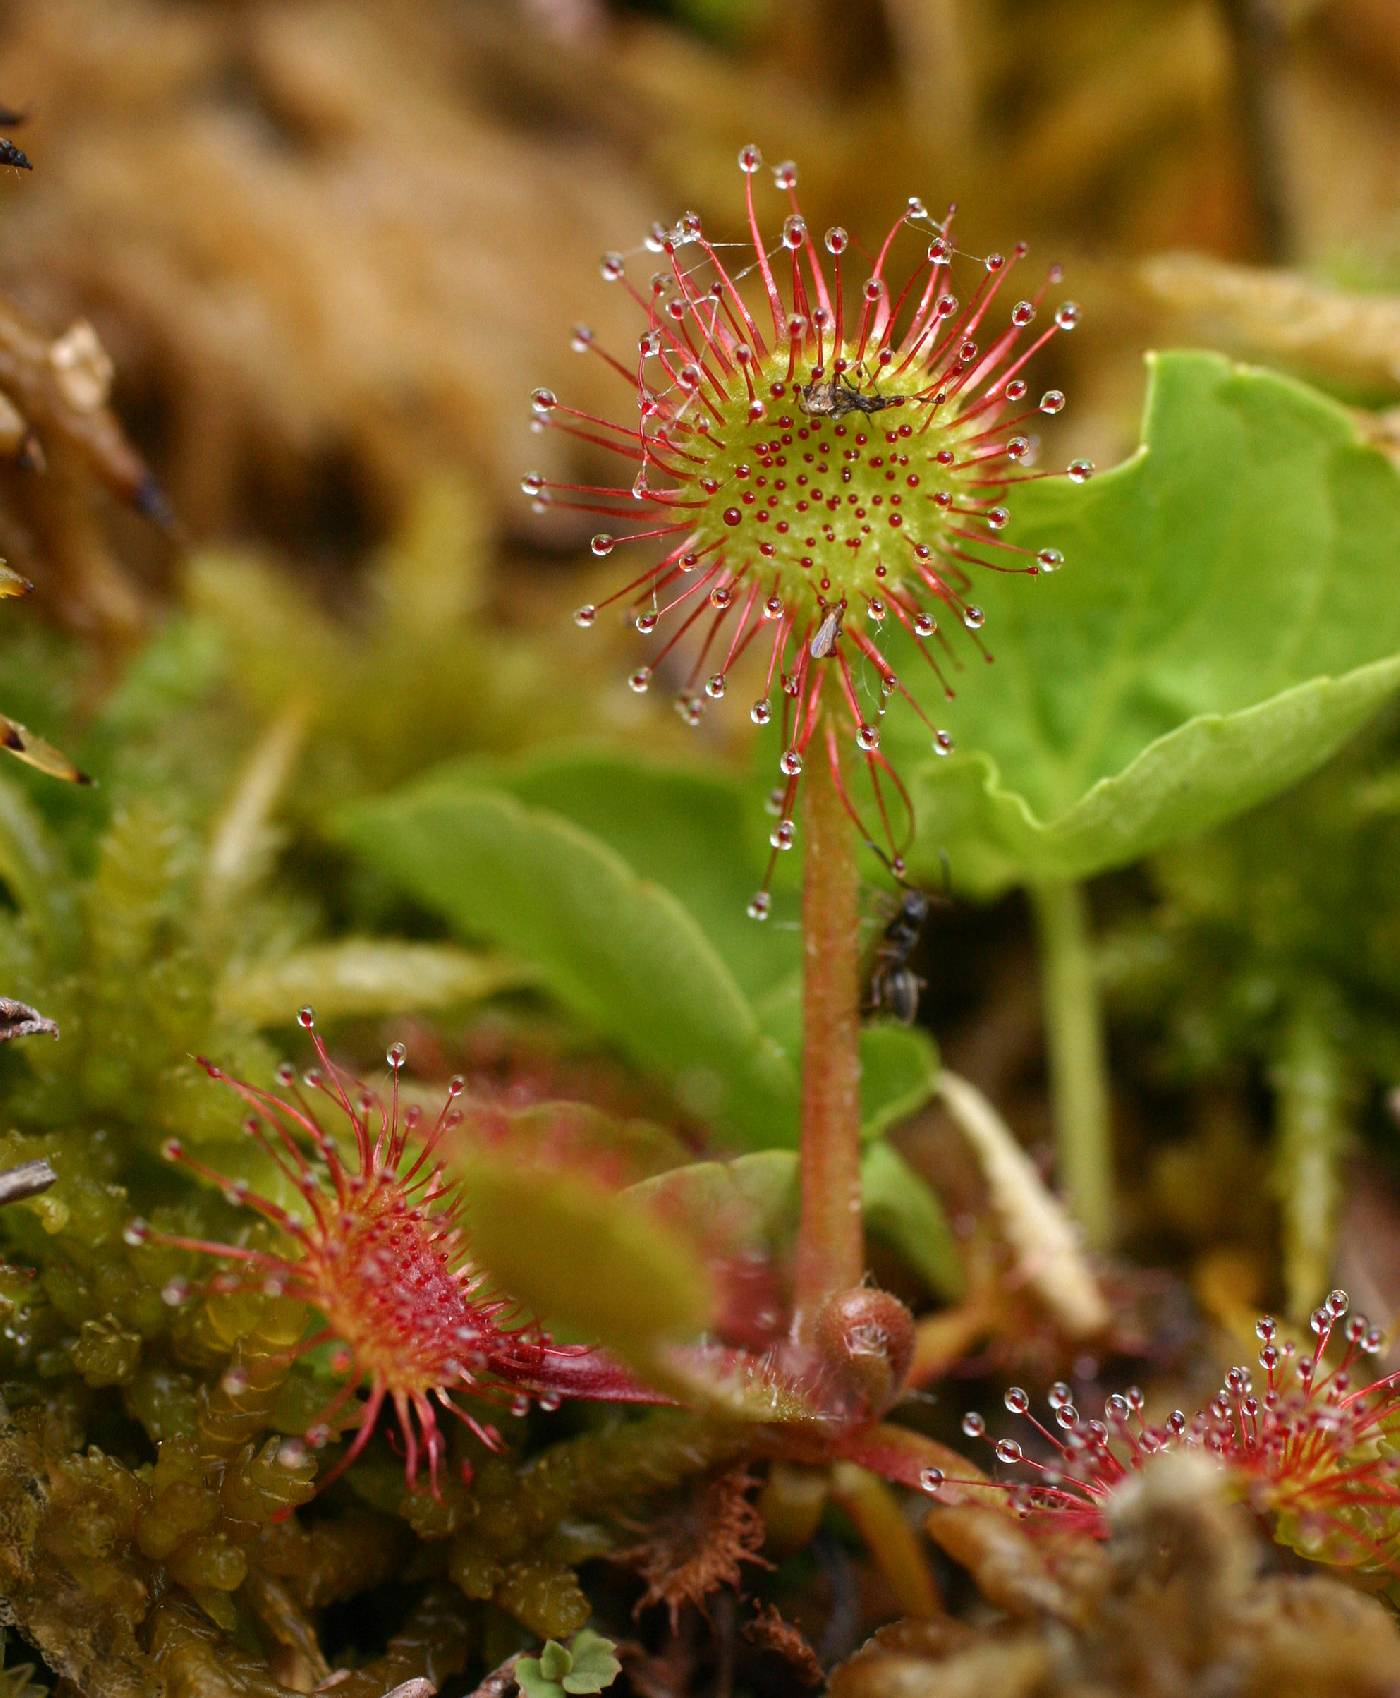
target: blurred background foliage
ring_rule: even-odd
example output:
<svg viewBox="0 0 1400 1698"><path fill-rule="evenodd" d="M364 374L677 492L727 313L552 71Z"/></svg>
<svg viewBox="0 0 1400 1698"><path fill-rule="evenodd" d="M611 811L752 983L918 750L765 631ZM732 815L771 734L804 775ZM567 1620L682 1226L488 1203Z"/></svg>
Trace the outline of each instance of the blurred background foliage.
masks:
<svg viewBox="0 0 1400 1698"><path fill-rule="evenodd" d="M1026 238L1038 259L1061 259L1084 316L1042 375L1070 394L1073 448L1109 466L1136 446L1146 349L1185 342L1295 372L1349 407L1364 434L1400 457L1400 8L1377 0L415 0L11 0L0 12L4 88L35 170L0 181L0 553L36 590L0 609L0 704L98 780L80 789L13 765L0 781L0 991L35 1002L64 1032L0 1054L7 1148L96 1175L67 1201L30 1204L16 1237L37 1257L47 1234L92 1277L34 1319L20 1355L52 1373L69 1328L102 1325L104 1293L130 1277L111 1186L147 1183L167 1134L219 1147L239 1117L188 1065L197 1051L264 1078L296 1004L316 1002L344 1054L374 1067L387 1039L406 1035L427 1078L467 1067L478 1090L516 1107L566 1096L675 1131L687 1156L726 1123L710 1077L646 1052L672 1029L645 973L601 1015L593 987L492 942L489 884L453 909L348 849L342 822L375 831L375 799L447 761L540 800L658 889L664 924L637 953L662 990L680 903L687 949L730 998L704 1035L713 1056L738 1043L766 1126L741 1128L750 1145L789 1143L791 1086L769 1051L791 1040L794 937L750 942L739 905L761 862L763 825L739 790L750 759L744 715L710 716L697 734L624 686L633 644L620 629L580 643L567 612L615 578L588 557L589 515L530 514L521 472L564 465L530 429L528 390L550 383L600 412L618 402L601 362L574 360L567 332L580 317L618 345L636 334L632 311L598 280L597 258L694 204L716 230L735 222L734 151L749 139L800 162L809 220L872 232L914 191L935 207L954 198L973 248ZM1391 714L1298 790L1226 829L1102 878L1094 887L1127 1247L1161 1272L1111 1274L1119 1332L1082 1366L1092 1384L1119 1348L1173 1373L1204 1316L1231 1331L1259 1300L1305 1310L1336 1272L1377 1319L1400 1312L1397 1134L1400 1069L1400 724ZM1044 1167L1049 1128L1031 920L1019 895L938 910L926 939L924 1016L946 1063L981 1086ZM1011 1255L987 1225L989 1184L938 1109L927 1109L891 1143L901 1165L870 1170L881 1277L906 1294L947 1293ZM617 780L641 798L609 820L564 776L581 735L594 762L709 758L710 831L685 830L686 789L644 831L646 773ZM132 1415L153 1430L168 1387L193 1400L191 1372L163 1380L166 1318L132 1310L64 1397L74 1432L104 1374L127 1375ZM991 1328L987 1363L1061 1371L1068 1337L1030 1272ZM928 1091L933 1046L885 1029L866 1059L879 1131Z"/></svg>
<svg viewBox="0 0 1400 1698"><path fill-rule="evenodd" d="M35 606L8 605L1 630L6 708L95 772L96 793L13 780L62 840L76 876L102 879L127 805L156 810L143 827L187 872L158 880L168 907L179 889L246 982L255 938L269 942L260 987L224 997L245 1019L270 1020L303 951L339 933L401 930L447 948L437 922L329 851L318 829L330 810L452 757L532 750L577 733L667 753L696 745L674 720L620 687L628 638L601 632L581 646L562 614L604 579L579 562L589 517L527 511L518 476L554 448L531 435L524 397L534 382L568 383L582 405L611 406L605 369L568 353L572 318L629 336L626 304L597 285L596 257L693 203L718 227L732 216L733 150L749 137L800 160L810 218L873 229L906 190L960 202L974 244L1020 236L1064 262L1085 310L1083 331L1055 345L1053 379L1071 395L1075 448L1110 463L1135 442L1145 348L1185 340L1293 369L1354 406L1384 444L1400 399L1400 219L1392 168L1400 143L1400 20L1387 0L998 0L974 7L941 0L678 0L671 5L576 0L164 3L19 0L1 18L8 86L36 172L4 181L0 282L8 293L0 384L19 418L0 466L0 550L36 584ZM1100 901L1124 927L1110 951L1123 1136L1196 1137L1159 1094L1235 1088L1245 1125L1259 1116L1247 1088L1283 1068L1287 1006L1348 995L1313 942L1330 938L1334 961L1385 961L1386 880L1306 938L1277 917L1312 912L1340 874L1378 863L1300 830L1284 858L1278 831L1253 824L1108 881ZM937 922L930 1023L1033 1137L1044 1121L1036 1013L1019 987L1026 926L1015 900ZM1276 805L1282 819L1322 818L1350 846L1357 789L1380 819L1391 736L1377 734L1314 790ZM1382 1132L1390 1065L1375 1014L1332 1031L1348 1050L1348 1114ZM227 915L278 852L284 860L265 923ZM1170 985L1218 985L1218 994L1174 998L1174 1036L1133 1025ZM1260 949L1292 990L1259 991ZM390 1011L395 996L360 989L355 1012ZM738 717L711 717L698 735L714 747ZM1231 950L1220 930L1230 918L1259 948ZM223 830L223 872L196 864Z"/></svg>
<svg viewBox="0 0 1400 1698"><path fill-rule="evenodd" d="M1357 409L1362 430L1387 447L1400 429L1400 215L1392 169L1400 139L1400 20L1387 0L1107 0L1106 4L837 0L453 0L17 3L0 18L9 90L36 173L2 183L0 384L17 417L0 464L0 551L37 589L0 624L6 708L98 777L96 792L17 775L10 784L52 837L50 868L20 822L9 859L31 852L30 894L55 877L89 881L65 922L67 964L38 962L17 876L10 983L103 1032L127 1022L135 1055L159 997L80 1014L89 925L126 855L153 889L145 948L168 969L172 926L198 958L201 1001L250 1037L310 973L345 1018L491 1005L450 1048L518 1060L519 1020L557 1057L581 1040L527 989L534 965L451 944L441 921L326 841L331 815L447 759L644 742L656 758L745 752L737 715L711 717L697 734L622 688L629 638L601 630L579 645L564 613L613 576L585 558L588 515L530 514L518 478L556 448L531 434L525 394L542 381L608 411L608 373L567 350L574 318L626 339L631 312L597 281L597 258L693 203L717 229L733 218L733 151L748 138L800 160L809 218L872 230L907 191L957 202L974 246L1021 237L1064 264L1085 314L1044 375L1071 395L1074 447L1110 464L1135 444L1146 348L1185 341L1293 370ZM1323 1115L1332 1179L1359 1126L1387 1161L1386 931L1395 924L1383 851L1393 732L1381 729L1273 813L1098 882L1122 1162L1145 1243L1182 1230L1207 1269L1260 1296L1276 1288L1278 1213L1250 1192L1233 1225L1202 1205L1179 1209L1185 1171L1259 1173L1272 1120L1296 1118L1299 1030L1323 1028L1340 1072ZM1040 1022L1023 971L1032 946L1019 897L935 918L926 1016L951 1060L985 1086L1035 1147L1046 1127ZM756 853L746 838L723 869L707 851L669 869L741 976L777 971L716 919ZM902 1056L887 1089L896 1104L918 1064ZM783 1031L783 992L762 1019ZM904 1143L939 1137L930 1117Z"/></svg>
<svg viewBox="0 0 1400 1698"><path fill-rule="evenodd" d="M474 479L487 510L480 523L501 553L495 599L531 626L539 577L511 569L540 539L517 492L521 468L539 457L521 397L537 381L610 401L602 366L569 363L571 317L631 333L625 302L594 285L596 257L693 203L719 228L732 217L733 153L745 139L800 160L810 221L872 231L906 191L960 203L974 250L1021 238L1067 265L1090 333L1057 348L1082 450L1106 464L1135 440L1143 347L1191 341L1273 359L1377 405L1395 401L1400 365L1393 287L1400 254L1394 187L1400 30L1388 0L1036 0L887 0L730 0L663 6L584 0L457 0L198 4L54 2L5 8L6 66L43 176L7 184L1 281L53 334L79 316L92 321L115 366L120 414L153 461L190 537L251 538L343 571L392 530L425 477L444 468ZM567 556L583 529L554 512L555 541ZM161 582L160 559L139 560L141 583ZM25 569L16 514L6 551Z"/></svg>

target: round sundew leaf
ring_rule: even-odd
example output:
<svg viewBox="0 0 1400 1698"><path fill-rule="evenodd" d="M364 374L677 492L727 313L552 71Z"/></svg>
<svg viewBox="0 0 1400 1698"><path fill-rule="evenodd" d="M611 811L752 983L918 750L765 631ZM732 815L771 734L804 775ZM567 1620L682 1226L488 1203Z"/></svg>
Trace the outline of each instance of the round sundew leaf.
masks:
<svg viewBox="0 0 1400 1698"><path fill-rule="evenodd" d="M356 851L465 933L505 947L534 970L541 985L637 1066L665 1080L688 1110L748 1149L793 1145L797 1136L799 1059L799 932L776 921L757 925L744 911L763 868L765 817L748 789L737 780L581 749L511 766L453 762L394 794L355 804L338 816L338 829ZM879 1131L927 1100L937 1079L932 1045L918 1032L873 1027L862 1036L862 1110L867 1131Z"/></svg>
<svg viewBox="0 0 1400 1698"><path fill-rule="evenodd" d="M664 1346L702 1333L713 1311L713 1286L697 1246L636 1197L615 1191L577 1170L547 1169L505 1150L489 1154L477 1150L463 1161L463 1221L472 1257L498 1287L533 1312L607 1349L645 1374Z"/></svg>
<svg viewBox="0 0 1400 1698"><path fill-rule="evenodd" d="M1154 356L1141 450L1082 488L1059 479L1030 484L1016 496L1013 542L1063 550L1065 568L1043 582L979 571L972 593L987 615L983 634L996 663L984 666L957 632L950 639L962 662L957 699L936 715L953 730L958 752L940 759L916 716L896 704L884 724L883 745L910 787L919 819L914 864L931 881L946 850L958 885L987 894L1017 883L1090 876L1214 825L1293 784L1329 756L1400 686L1400 472L1361 438L1345 409L1296 382L1197 352ZM917 688L919 659L901 652L897 668Z"/></svg>

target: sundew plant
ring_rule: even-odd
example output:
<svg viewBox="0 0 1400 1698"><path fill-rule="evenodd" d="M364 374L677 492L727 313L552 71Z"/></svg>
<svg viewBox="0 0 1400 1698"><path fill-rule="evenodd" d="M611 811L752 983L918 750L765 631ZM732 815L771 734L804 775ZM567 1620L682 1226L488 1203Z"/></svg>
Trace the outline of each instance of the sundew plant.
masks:
<svg viewBox="0 0 1400 1698"><path fill-rule="evenodd" d="M660 544L661 558L599 605L625 602L640 634L663 636L654 661L631 673L630 687L644 693L665 657L693 631L697 653L675 702L688 724L726 694L731 671L751 645L757 648L754 724L781 726L779 819L771 835L774 856L793 847L798 783L808 760L822 761L848 815L868 838L878 831L897 864L911 827L909 795L881 749L879 720L897 695L929 730L935 753L951 752L952 733L935 727L920 699L929 679L903 684L877 643L887 618L917 642L937 696L954 696L937 650L953 653L937 612L976 636L985 622L969 568L1037 575L1059 569L1064 554L1006 540L1013 486L1038 477L1036 423L1063 410L1065 395L1052 388L1032 402L1025 370L1052 336L1077 324L1078 306L1058 300L1047 328L1035 326L1047 292L1061 281L1058 266L1008 307L1025 250L960 257L952 241L953 208L937 221L914 196L871 257L836 225L817 242L799 208L796 165L785 161L771 173L786 210L771 252L755 207L753 180L764 164L757 146L740 151L749 238L727 262L694 212L651 234L640 257L662 256L644 287L629 279L627 255L607 253L601 273L627 290L643 317L633 371L579 325L575 346L598 353L635 393L622 422L579 413L542 388L531 399L542 424L602 440L636 475L618 487L579 487L528 474L523 489L537 500L640 523L642 528L593 536L592 553L609 557L621 543ZM868 824L847 787L842 743L853 739L870 789ZM761 281L761 328L736 285L735 276ZM954 294L953 259L972 261L971 297ZM771 901L766 882L747 911L764 920ZM1079 458L1066 475L1083 484L1094 468ZM587 629L601 608L587 603L574 616Z"/></svg>
<svg viewBox="0 0 1400 1698"><path fill-rule="evenodd" d="M5 700L56 743L11 722L0 788L0 1679L17 1698L375 1698L977 1693L1009 1697L1400 1692L1400 1378L1391 1349L1400 913L1383 867L1400 809L1393 698L1400 683L1400 467L1378 394L1321 369L1319 387L1214 350L1150 352L1139 441L1119 405L1124 305L1074 229L1045 258L1015 235L1025 204L968 167L984 206L911 147L874 147L857 175L817 129L803 167L698 128L668 171L678 207L652 223L579 141L579 191L614 243L590 271L563 208L516 244L519 190L497 205L484 137L528 173L500 111L506 92L639 77L619 41L736 60L740 7L681 24L598 7L528 9L551 52L520 66L510 31L427 4L420 19L251 5L244 28L145 0L168 194L138 219L107 172L138 265L59 268L99 321L40 330L0 298L0 538L42 592L5 633ZM464 137L461 30L501 78ZM249 254L224 252L209 159L242 194ZM491 214L459 206L458 142ZM455 145L405 188L396 170L447 136ZM361 128L378 77L384 136Z"/></svg>
<svg viewBox="0 0 1400 1698"><path fill-rule="evenodd" d="M729 672L758 639L755 725L779 719L781 747L768 879L746 908L750 919L767 919L775 859L799 843L804 867L803 928L802 1222L794 1274L794 1327L809 1331L824 1303L863 1280L859 1174L859 938L856 848L878 830L896 874L915 823L908 791L881 747L880 722L894 697L923 723L936 755L952 751L952 734L933 725L919 698L927 683L950 700L955 693L929 642L957 657L932 608L964 627L983 658L984 611L971 597L974 571L1037 575L1062 565L1061 550L1007 540L1013 488L1041 477L1028 424L1065 406L1059 390L1030 405L1023 370L1055 334L1076 325L1075 303L1057 302L1047 329L1032 329L1057 268L1027 297L1005 305L1024 247L975 259L969 299L952 293L952 210L939 222L912 196L861 272L845 228L828 229L819 248L799 208L796 164L782 162L771 175L787 209L770 252L752 190L763 156L752 144L739 152L749 236L732 270L756 278L767 307L762 330L697 213L654 231L645 248L667 261L643 291L628 281L626 256L607 253L602 276L628 288L644 316L634 377L581 326L574 339L602 356L635 392L625 425L575 412L541 389L531 399L543 422L597 433L636 473L629 489L564 489L534 473L524 483L542 503L562 499L606 515L629 517L628 496L639 505L643 529L593 537L593 553L610 556L619 542L662 545L663 557L610 598L628 602L641 635L673 623L653 663L631 674L631 688L645 692L659 663L694 629L697 649L677 701L685 719L698 724L705 700L725 697ZM888 619L921 648L925 674L903 684L877 640ZM800 783L810 762L803 830L796 819ZM1082 458L1065 475L1082 484L1093 470ZM590 602L574 618L587 628L600 613ZM870 796L852 798L860 767ZM895 244L912 232L913 262Z"/></svg>

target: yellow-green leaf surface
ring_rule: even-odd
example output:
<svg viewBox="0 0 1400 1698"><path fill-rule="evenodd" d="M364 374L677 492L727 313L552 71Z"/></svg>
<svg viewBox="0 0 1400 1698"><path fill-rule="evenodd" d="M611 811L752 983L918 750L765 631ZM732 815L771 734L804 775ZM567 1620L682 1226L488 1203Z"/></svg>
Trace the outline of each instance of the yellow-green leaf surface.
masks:
<svg viewBox="0 0 1400 1698"><path fill-rule="evenodd" d="M793 1011L800 935L778 921L757 925L744 911L764 863L764 814L743 785L726 777L670 768L623 756L579 750L551 754L510 768L456 762L397 793L355 804L340 816L339 830L361 856L444 916L466 937L496 942L537 972L539 984L637 1067L665 1080L686 1109L749 1149L791 1145L796 1141L799 1052ZM868 1131L878 1131L928 1098L936 1080L936 1057L924 1034L886 1026L863 1034L862 1117Z"/></svg>
<svg viewBox="0 0 1400 1698"><path fill-rule="evenodd" d="M710 1319L714 1296L699 1249L638 1199L611 1191L578 1171L545 1168L502 1153L472 1152L463 1165L464 1222L473 1258L501 1289L541 1316L611 1350L645 1372L664 1346L701 1333Z"/></svg>
<svg viewBox="0 0 1400 1698"><path fill-rule="evenodd" d="M329 1020L422 1010L435 1010L474 1003L528 979L522 969L503 959L472 954L450 945L425 944L363 937L310 946L278 958L237 965L225 978L217 993L219 1012L261 1025L284 1023L289 1009L311 1000L322 1018Z"/></svg>
<svg viewBox="0 0 1400 1698"><path fill-rule="evenodd" d="M1093 874L1205 829L1285 788L1326 759L1400 686L1400 472L1361 438L1346 410L1298 383L1205 354L1173 352L1153 359L1142 447L1132 459L1079 488L1059 479L1029 485L1014 503L1017 542L1063 550L1064 570L1041 581L981 572L975 585L994 665L965 657L956 700L939 714L954 731L958 752L940 760L912 714L890 712L883 743L913 789L919 818L918 868L932 879L947 849L958 885L987 893L1014 883ZM1068 413L1056 441L1073 437Z"/></svg>
<svg viewBox="0 0 1400 1698"><path fill-rule="evenodd" d="M681 1138L661 1125L635 1118L620 1119L587 1103L559 1099L536 1102L522 1108L474 1103L467 1106L457 1146L467 1156L474 1150L528 1164L575 1168L593 1174L610 1187L640 1182L688 1163L690 1151Z"/></svg>

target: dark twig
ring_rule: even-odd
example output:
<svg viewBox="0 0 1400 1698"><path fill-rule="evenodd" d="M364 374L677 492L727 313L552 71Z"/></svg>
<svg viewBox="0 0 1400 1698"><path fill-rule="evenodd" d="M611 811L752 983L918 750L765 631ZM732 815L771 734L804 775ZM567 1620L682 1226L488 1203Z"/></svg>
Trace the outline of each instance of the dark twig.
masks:
<svg viewBox="0 0 1400 1698"><path fill-rule="evenodd" d="M1286 262L1292 253L1294 233L1281 148L1287 122L1282 107L1281 77L1285 31L1276 0L1218 0L1230 44L1243 166L1254 217L1257 257L1275 265Z"/></svg>
<svg viewBox="0 0 1400 1698"><path fill-rule="evenodd" d="M484 1678L468 1698L506 1698L516 1685L515 1669L522 1653L516 1653L508 1658Z"/></svg>

